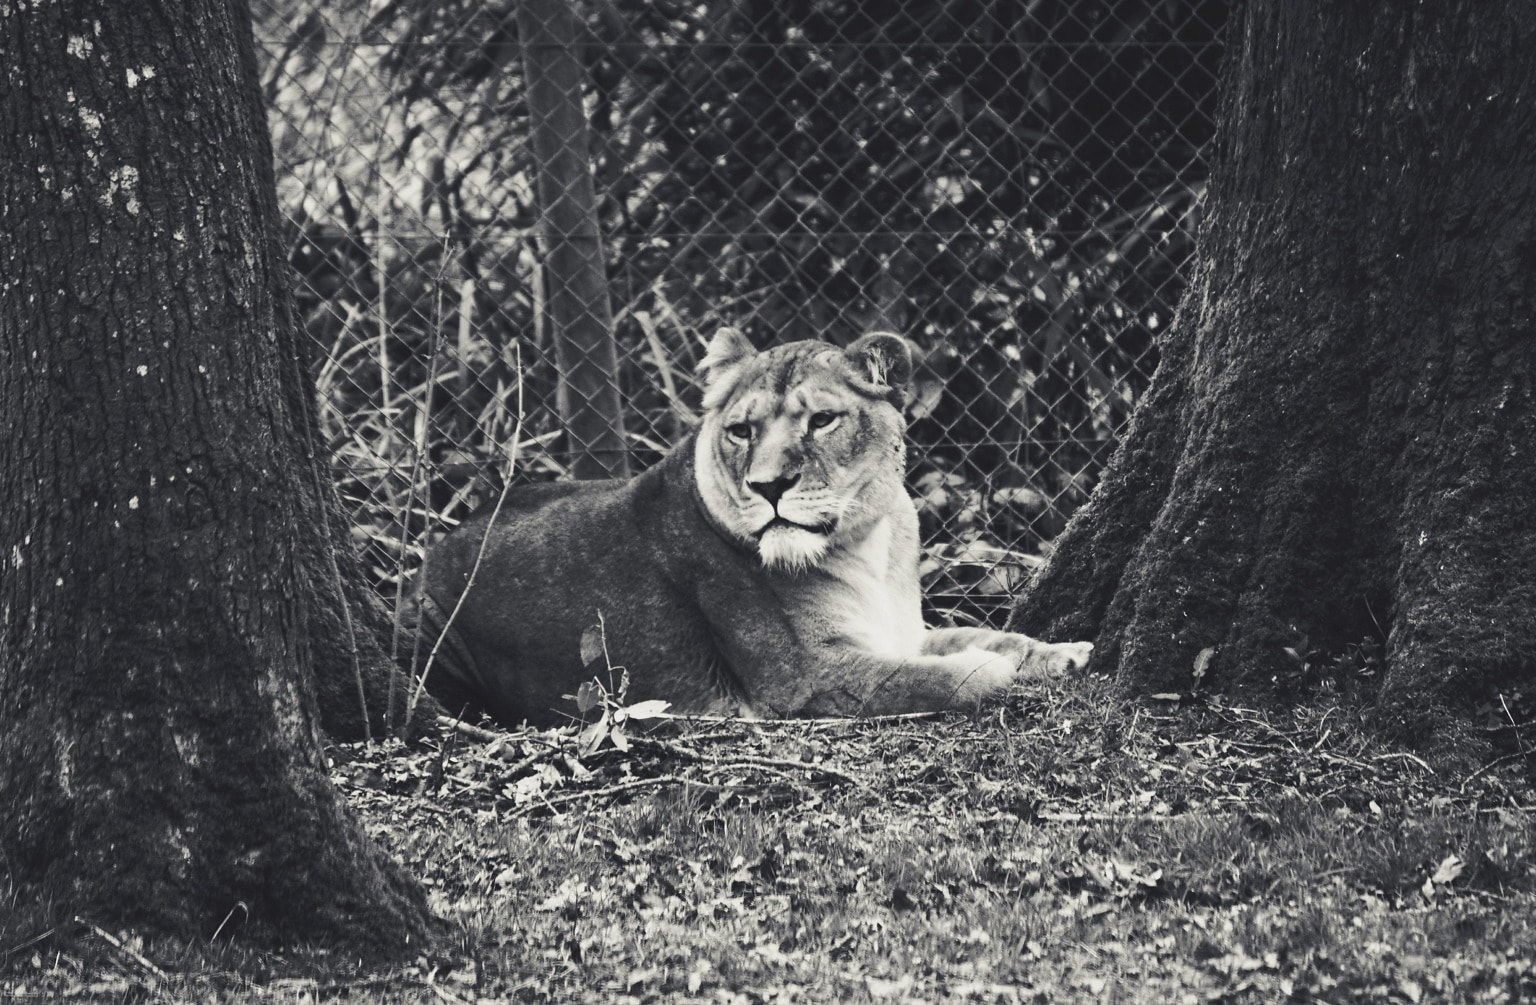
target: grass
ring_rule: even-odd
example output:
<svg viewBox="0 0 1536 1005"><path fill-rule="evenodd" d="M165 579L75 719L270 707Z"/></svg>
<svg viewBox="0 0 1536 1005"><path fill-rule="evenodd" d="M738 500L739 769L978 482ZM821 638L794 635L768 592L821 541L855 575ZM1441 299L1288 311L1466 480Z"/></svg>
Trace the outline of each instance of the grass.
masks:
<svg viewBox="0 0 1536 1005"><path fill-rule="evenodd" d="M97 967L45 942L9 954L0 996L25 1001L390 1001L796 1002L927 1001L1509 1001L1536 996L1536 797L1516 758L1468 779L1442 777L1409 752L1380 746L1351 710L1328 704L1270 716L1214 701L1179 711L1154 711L1110 698L1105 682L1089 679L974 716L842 722L669 724L650 735L627 731L579 759L573 730L565 734L452 733L412 751L378 745L335 748L335 778L374 835L426 882L436 911L461 925L455 943L390 973L365 974L322 956L267 957L237 946L201 951L136 946L164 976L103 944Z"/></svg>

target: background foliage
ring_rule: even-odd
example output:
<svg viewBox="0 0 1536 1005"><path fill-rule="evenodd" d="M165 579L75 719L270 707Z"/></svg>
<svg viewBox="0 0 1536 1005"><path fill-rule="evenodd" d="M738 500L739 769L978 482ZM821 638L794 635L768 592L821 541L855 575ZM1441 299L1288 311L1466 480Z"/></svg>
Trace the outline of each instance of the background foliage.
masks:
<svg viewBox="0 0 1536 1005"><path fill-rule="evenodd" d="M1224 1L929 0L900 4L832 0L581 0L584 95L608 268L628 444L642 467L688 431L698 403L691 375L705 341L721 323L740 326L760 345L806 337L845 342L872 328L900 331L919 347L910 481L924 518L926 588L941 617L977 619L996 613L1088 490L1156 361L1156 339L1180 296L1202 194ZM533 193L525 88L511 2L388 0L258 0L257 31L305 322L316 343L325 428L378 583L389 587L414 566L426 538L461 518L505 478L546 479L564 475L574 449L561 428Z"/></svg>

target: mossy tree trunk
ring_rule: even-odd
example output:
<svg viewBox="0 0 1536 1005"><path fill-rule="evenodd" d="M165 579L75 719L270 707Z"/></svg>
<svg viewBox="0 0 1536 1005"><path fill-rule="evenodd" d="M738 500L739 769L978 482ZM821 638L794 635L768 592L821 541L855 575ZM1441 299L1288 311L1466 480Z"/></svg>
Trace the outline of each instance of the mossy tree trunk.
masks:
<svg viewBox="0 0 1536 1005"><path fill-rule="evenodd" d="M1353 5L1310 0L1250 0L1232 24L1215 168L1197 275L1167 340L1156 378L1094 496L1073 521L1016 612L1019 627L1052 638L1094 638L1097 664L1137 692L1186 691L1200 652L1211 647L1208 683L1269 698L1293 698L1300 668L1286 648L1338 653L1370 636L1384 639L1388 662L1377 700L1387 722L1450 753L1467 737L1462 714L1499 687L1536 679L1536 7L1521 1Z"/></svg>
<svg viewBox="0 0 1536 1005"><path fill-rule="evenodd" d="M59 0L0 12L0 428L0 808L0 872L40 912L193 939L234 930L268 943L321 941L360 951L398 951L430 932L421 891L368 842L328 781L313 674L329 682L329 725L355 735L378 713L389 661L376 636L379 606L353 607L365 595L317 440L311 386L280 248L269 142L256 82L249 13L242 0Z"/></svg>

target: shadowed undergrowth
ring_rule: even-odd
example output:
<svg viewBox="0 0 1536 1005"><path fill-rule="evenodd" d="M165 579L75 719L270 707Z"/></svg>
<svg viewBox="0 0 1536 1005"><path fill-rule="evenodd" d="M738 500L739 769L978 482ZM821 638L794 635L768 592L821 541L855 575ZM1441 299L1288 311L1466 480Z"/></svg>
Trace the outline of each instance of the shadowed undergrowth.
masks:
<svg viewBox="0 0 1536 1005"><path fill-rule="evenodd" d="M463 927L457 941L391 973L359 973L356 965L307 952L280 959L242 950L238 931L211 950L142 945L74 923L47 939L0 924L1 993L21 1000L312 1001L859 1001L1506 1000L1536 993L1536 806L1521 751L1469 778L1444 778L1410 753L1376 743L1349 708L1323 703L1281 717L1213 701L1174 712L1126 705L1092 677L1062 690L1021 697L976 717L764 723L628 720L612 701L602 727L539 733L451 731L415 750L359 745L334 748L335 778L377 838L428 884L435 910Z"/></svg>

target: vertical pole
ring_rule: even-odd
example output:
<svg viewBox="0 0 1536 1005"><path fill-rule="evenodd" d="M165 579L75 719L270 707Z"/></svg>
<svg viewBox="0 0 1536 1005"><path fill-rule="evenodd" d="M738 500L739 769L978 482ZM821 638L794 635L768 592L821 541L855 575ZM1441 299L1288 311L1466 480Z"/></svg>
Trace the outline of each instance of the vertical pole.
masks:
<svg viewBox="0 0 1536 1005"><path fill-rule="evenodd" d="M548 308L560 379L556 402L566 431L572 471L579 478L627 477L629 470L623 427L623 407L617 383L617 360L601 236L597 222L595 192L590 170L588 126L583 103L584 70L577 49L578 23L568 0L520 0L516 5L540 208L541 247L548 290Z"/></svg>

